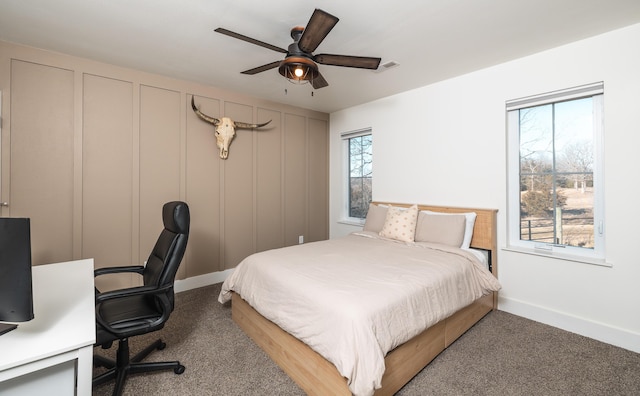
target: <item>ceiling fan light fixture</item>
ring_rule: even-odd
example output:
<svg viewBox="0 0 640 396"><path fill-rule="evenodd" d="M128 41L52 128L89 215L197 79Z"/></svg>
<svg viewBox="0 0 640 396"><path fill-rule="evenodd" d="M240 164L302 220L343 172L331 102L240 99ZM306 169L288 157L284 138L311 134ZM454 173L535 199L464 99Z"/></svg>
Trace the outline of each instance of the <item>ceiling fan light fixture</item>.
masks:
<svg viewBox="0 0 640 396"><path fill-rule="evenodd" d="M279 73L292 83L303 84L311 82L318 77L319 72L316 64L309 59L301 57L289 57L281 62L278 69Z"/></svg>

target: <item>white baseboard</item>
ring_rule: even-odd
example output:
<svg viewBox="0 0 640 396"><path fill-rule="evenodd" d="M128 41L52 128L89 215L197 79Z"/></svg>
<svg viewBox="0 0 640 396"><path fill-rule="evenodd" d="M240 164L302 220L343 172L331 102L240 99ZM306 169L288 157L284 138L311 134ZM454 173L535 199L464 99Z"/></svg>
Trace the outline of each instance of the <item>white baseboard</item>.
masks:
<svg viewBox="0 0 640 396"><path fill-rule="evenodd" d="M571 332L632 351L640 354L640 334L618 328L605 324L592 321L565 313L534 305L522 301L499 297L498 306L499 310L523 317Z"/></svg>
<svg viewBox="0 0 640 396"><path fill-rule="evenodd" d="M233 269L229 269L229 270L214 272L197 276L191 277L184 279L175 281L174 288L175 292L177 293L197 288L211 285L222 282L232 273Z"/></svg>

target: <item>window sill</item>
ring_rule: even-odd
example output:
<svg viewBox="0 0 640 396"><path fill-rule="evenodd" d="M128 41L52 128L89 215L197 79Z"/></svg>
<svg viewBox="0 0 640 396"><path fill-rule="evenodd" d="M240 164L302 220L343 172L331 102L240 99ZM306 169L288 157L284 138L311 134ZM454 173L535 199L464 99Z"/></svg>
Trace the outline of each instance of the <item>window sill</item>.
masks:
<svg viewBox="0 0 640 396"><path fill-rule="evenodd" d="M565 254L556 252L550 252L535 250L530 248L526 248L513 246L509 246L507 247L503 247L501 250L510 252L526 254L560 260L564 261L568 261L600 266L609 268L613 267L613 263L609 262L605 259L591 258Z"/></svg>
<svg viewBox="0 0 640 396"><path fill-rule="evenodd" d="M338 223L352 226L363 227L365 222L365 220L364 219L346 218L344 219L338 220Z"/></svg>

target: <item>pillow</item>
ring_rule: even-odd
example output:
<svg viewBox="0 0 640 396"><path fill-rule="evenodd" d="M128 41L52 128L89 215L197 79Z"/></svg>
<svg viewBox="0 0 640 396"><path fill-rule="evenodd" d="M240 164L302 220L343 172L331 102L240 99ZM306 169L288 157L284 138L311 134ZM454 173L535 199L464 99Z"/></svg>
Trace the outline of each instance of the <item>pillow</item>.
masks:
<svg viewBox="0 0 640 396"><path fill-rule="evenodd" d="M383 228L379 233L380 236L406 242L413 242L416 228L418 212L417 205L414 205L407 209L407 208L394 207L390 205L388 209Z"/></svg>
<svg viewBox="0 0 640 396"><path fill-rule="evenodd" d="M457 247L461 247L465 233L466 219L465 215L459 215L441 216L428 213L421 211L418 216L417 226L415 236L415 242L428 242L442 244Z"/></svg>
<svg viewBox="0 0 640 396"><path fill-rule="evenodd" d="M469 249L470 245L473 234L473 230L475 222L476 216L477 216L475 212L461 213L447 213L437 212L425 210L424 212L429 214L451 216L460 215L464 215L466 219L465 231L462 243L460 247L464 249Z"/></svg>
<svg viewBox="0 0 640 396"><path fill-rule="evenodd" d="M385 223L388 207L372 204L370 204L366 217L364 226L362 231L370 231L378 233L381 231Z"/></svg>

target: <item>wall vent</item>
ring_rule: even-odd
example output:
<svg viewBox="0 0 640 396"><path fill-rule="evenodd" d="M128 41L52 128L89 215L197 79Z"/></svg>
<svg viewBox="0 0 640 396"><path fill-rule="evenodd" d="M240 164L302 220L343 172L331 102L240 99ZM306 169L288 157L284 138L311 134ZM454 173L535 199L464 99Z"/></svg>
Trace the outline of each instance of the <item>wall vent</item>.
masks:
<svg viewBox="0 0 640 396"><path fill-rule="evenodd" d="M380 73L389 69L392 68L396 67L400 65L398 62L394 61L388 61L383 64L382 63L376 71L378 73Z"/></svg>

